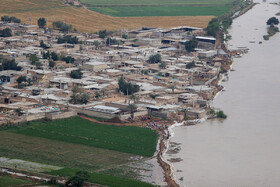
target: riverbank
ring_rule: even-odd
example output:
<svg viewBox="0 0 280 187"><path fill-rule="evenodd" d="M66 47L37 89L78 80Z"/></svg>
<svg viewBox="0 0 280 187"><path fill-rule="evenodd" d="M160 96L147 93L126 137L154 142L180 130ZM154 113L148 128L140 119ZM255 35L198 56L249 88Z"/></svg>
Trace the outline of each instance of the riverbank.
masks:
<svg viewBox="0 0 280 187"><path fill-rule="evenodd" d="M275 87L279 82L277 71L279 65L276 63L279 58L277 51L277 39L279 42L279 35L275 35L273 41L258 42L266 31L264 26L267 19L277 13L278 6L263 2L257 2L253 9L239 18L235 19L230 32L232 39L229 43L230 49L241 49L242 46L250 49L249 53L239 58L234 59L235 63L234 68L236 71L230 73L230 80L221 83L227 90L219 94L219 97L215 98L213 105L216 108L222 108L228 115L228 119L224 120L208 120L202 124L188 127L182 126L175 129L175 135L171 141L181 144L181 151L175 156L184 160L173 164L176 169L176 177L181 186L227 186L233 184L237 186L276 186L279 181L279 161L276 157L279 153L279 146L275 143L279 141L277 134L279 129L277 124L278 118L276 112L279 105L279 99L276 93L279 93L279 89ZM167 156L172 159L172 154ZM250 43L250 41L258 41L254 43ZM179 181L179 177L184 179Z"/></svg>

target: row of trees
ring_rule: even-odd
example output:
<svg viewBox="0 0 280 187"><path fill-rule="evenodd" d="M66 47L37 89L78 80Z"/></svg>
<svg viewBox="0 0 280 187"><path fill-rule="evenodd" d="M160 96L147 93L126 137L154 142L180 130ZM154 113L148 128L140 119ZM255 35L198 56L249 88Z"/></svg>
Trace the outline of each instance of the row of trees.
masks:
<svg viewBox="0 0 280 187"><path fill-rule="evenodd" d="M57 21L53 22L53 28L56 29L57 29L63 32L67 32L72 30L72 25L64 23L65 22L60 21Z"/></svg>
<svg viewBox="0 0 280 187"><path fill-rule="evenodd" d="M75 58L74 58L70 56L66 56L57 54L58 53L52 52L51 53L48 51L46 52L44 52L42 53L43 59L47 59L55 61L60 60L65 61L67 63L73 63L75 62Z"/></svg>
<svg viewBox="0 0 280 187"><path fill-rule="evenodd" d="M15 17L14 16L10 17L6 15L1 17L1 21L8 23L21 23L21 20Z"/></svg>
<svg viewBox="0 0 280 187"><path fill-rule="evenodd" d="M78 44L79 42L78 38L76 36L72 37L71 35L65 35L67 36L60 37L58 38L57 43L60 44L65 43L74 44Z"/></svg>

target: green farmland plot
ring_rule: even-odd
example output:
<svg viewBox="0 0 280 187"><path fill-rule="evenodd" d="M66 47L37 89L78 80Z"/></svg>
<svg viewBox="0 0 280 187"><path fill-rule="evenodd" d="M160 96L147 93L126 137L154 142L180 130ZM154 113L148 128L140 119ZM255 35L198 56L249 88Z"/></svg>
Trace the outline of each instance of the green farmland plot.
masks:
<svg viewBox="0 0 280 187"><path fill-rule="evenodd" d="M19 185L23 185L32 184L32 182L26 180L18 179L7 176L0 176L0 187L13 186Z"/></svg>
<svg viewBox="0 0 280 187"><path fill-rule="evenodd" d="M87 6L91 10L99 12L105 14L117 17L128 17L151 16L218 16L223 14L227 12L232 6L233 0L197 0L199 1L191 0L177 0L173 1L165 0L146 0L142 1L130 0L116 0L118 1L110 0L103 1L101 0L81 0L81 2Z"/></svg>
<svg viewBox="0 0 280 187"><path fill-rule="evenodd" d="M106 149L121 152L144 156L152 156L156 150L157 138L157 133L148 129L137 127L122 126L124 127L97 124L78 117L65 119L47 122L39 121L35 122L31 122L30 125L13 130L9 130L12 132L29 136L33 136L38 137L59 141L83 145Z"/></svg>

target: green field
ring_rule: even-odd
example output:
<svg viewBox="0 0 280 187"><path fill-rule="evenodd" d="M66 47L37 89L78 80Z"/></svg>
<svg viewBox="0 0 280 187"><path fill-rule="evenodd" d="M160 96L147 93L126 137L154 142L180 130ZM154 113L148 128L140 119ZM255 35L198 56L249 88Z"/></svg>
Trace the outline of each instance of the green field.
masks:
<svg viewBox="0 0 280 187"><path fill-rule="evenodd" d="M223 14L230 10L231 5L234 0L211 0L213 1L205 0L201 0L197 1L193 0L176 0L172 1L164 0L146 0L142 1L130 0L108 0L104 1L100 0L81 0L81 2L87 6L91 10L99 12L105 14L117 17L128 17L151 16L218 16Z"/></svg>
<svg viewBox="0 0 280 187"><path fill-rule="evenodd" d="M155 152L158 134L148 129L135 127L122 127L97 124L78 117L54 121L47 121L41 120L23 124L21 126L4 128L0 132L0 156L4 165L11 168L17 167L18 169L33 172L45 172L53 175L72 176L77 171L89 171L91 174L90 182L96 183L108 186L151 186L153 185L136 180L139 177L137 171L131 170L116 169L121 167L125 168L134 163L141 161L142 156L152 156ZM45 168L46 166L41 164L45 164L62 168L58 170L56 169ZM35 162L36 168L31 164L29 166L28 163L22 164L25 161ZM9 159L19 159L22 161L13 162ZM117 174L110 172L115 169L119 171ZM7 164L5 158L9 158Z"/></svg>
<svg viewBox="0 0 280 187"><path fill-rule="evenodd" d="M2 131L0 134L0 156L13 159L17 159L51 165L62 167L67 167L94 172L101 169L112 168L131 162L131 157L135 157L135 155L109 150L98 148L75 144L58 141L51 140L43 138L28 136ZM29 168L25 166L18 166L19 169L34 171L34 168ZM48 170L47 168L43 168L39 170ZM15 167L11 165L12 169Z"/></svg>
<svg viewBox="0 0 280 187"><path fill-rule="evenodd" d="M117 187L131 186L136 187L150 187L154 185L135 180L118 177L106 175L98 173L90 173L89 183L90 182L100 184L108 186ZM75 174L78 170L71 169L67 168L66 168L59 170L45 173L58 176L69 177L75 175Z"/></svg>
<svg viewBox="0 0 280 187"><path fill-rule="evenodd" d="M0 187L13 186L19 185L23 185L32 184L32 182L26 180L18 179L7 176L0 176Z"/></svg>
<svg viewBox="0 0 280 187"><path fill-rule="evenodd" d="M126 126L122 127L105 125L94 123L78 117L46 122L40 121L35 122L31 122L30 125L9 131L14 133L44 138L59 141L100 148L121 152L144 156L153 156L156 149L157 139L157 133L148 129L136 127L132 127Z"/></svg>

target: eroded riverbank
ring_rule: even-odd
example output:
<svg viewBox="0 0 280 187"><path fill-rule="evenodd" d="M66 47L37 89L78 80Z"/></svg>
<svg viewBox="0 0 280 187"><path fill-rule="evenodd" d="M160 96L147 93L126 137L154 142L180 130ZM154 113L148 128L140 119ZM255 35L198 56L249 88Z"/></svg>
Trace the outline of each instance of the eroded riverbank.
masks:
<svg viewBox="0 0 280 187"><path fill-rule="evenodd" d="M210 120L195 126L183 127L175 128L175 135L171 141L181 144L181 149L175 157L183 159L183 161L174 163L176 179L183 186L223 186L227 185L244 186L277 186L279 182L279 164L280 148L278 144L280 128L277 122L280 103L278 96L279 91L280 77L278 72L279 66L279 43L280 39L279 34L272 37L270 41L263 41L262 37L266 32L266 27L265 23L269 17L275 16L279 11L279 6L266 2L258 1L256 6L250 11L234 21L233 25L230 31L232 39L229 43L229 48L247 47L251 50L241 58L235 59L234 72L230 72L229 80L222 85L226 87L226 91L221 93L215 100L213 104L214 107L223 109L228 116L227 120ZM175 156L167 154L169 159ZM262 41L261 45L258 41Z"/></svg>

